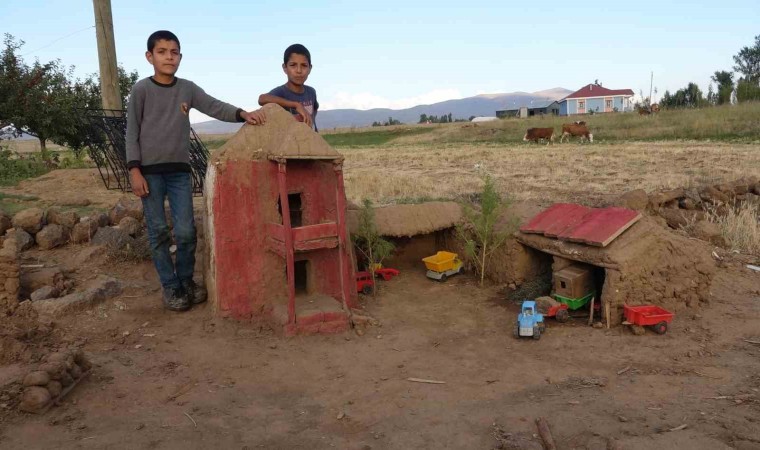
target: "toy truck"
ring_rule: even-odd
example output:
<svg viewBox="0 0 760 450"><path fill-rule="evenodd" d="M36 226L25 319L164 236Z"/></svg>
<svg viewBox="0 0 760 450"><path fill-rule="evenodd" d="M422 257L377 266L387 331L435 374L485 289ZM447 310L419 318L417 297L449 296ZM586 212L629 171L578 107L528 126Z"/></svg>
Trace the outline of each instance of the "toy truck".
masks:
<svg viewBox="0 0 760 450"><path fill-rule="evenodd" d="M533 337L533 339L538 340L545 328L544 317L537 311L535 301L530 300L526 300L522 303L521 312L518 316L514 331L514 335L516 338L523 337Z"/></svg>
<svg viewBox="0 0 760 450"><path fill-rule="evenodd" d="M366 271L361 271L356 273L356 286L357 292L361 293L365 295L369 295L373 293L374 281L370 273Z"/></svg>
<svg viewBox="0 0 760 450"><path fill-rule="evenodd" d="M426 277L443 282L450 276L464 272L463 263L459 258L457 254L444 251L439 251L435 255L427 257L422 260L425 264L427 269Z"/></svg>

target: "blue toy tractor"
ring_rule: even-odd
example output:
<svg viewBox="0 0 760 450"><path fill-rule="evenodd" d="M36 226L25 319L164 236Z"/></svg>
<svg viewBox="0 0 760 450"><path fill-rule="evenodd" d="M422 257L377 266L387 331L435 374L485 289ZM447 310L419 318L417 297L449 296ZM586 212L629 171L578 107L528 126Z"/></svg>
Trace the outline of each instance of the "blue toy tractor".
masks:
<svg viewBox="0 0 760 450"><path fill-rule="evenodd" d="M538 340L545 329L544 316L537 311L535 301L529 300L525 300L522 304L521 312L518 316L517 322L514 329L514 335L516 338L523 337L533 337L533 339Z"/></svg>

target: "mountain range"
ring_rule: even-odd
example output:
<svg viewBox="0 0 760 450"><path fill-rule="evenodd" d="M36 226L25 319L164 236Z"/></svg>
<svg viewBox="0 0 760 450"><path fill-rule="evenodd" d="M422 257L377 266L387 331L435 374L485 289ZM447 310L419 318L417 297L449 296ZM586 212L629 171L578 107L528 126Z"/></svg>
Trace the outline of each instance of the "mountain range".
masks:
<svg viewBox="0 0 760 450"><path fill-rule="evenodd" d="M428 105L420 105L405 109L395 110L384 108L379 108L367 110L347 109L339 109L320 111L317 116L317 126L321 129L360 127L370 126L374 122L385 122L391 117L404 123L418 123L421 114L440 116L451 113L454 119L467 119L473 116L494 116L497 110L514 109L521 107L542 104L563 98L575 91L559 87L531 93L521 92L494 94L484 94L461 99L448 100ZM192 124L193 128L198 134L227 134L236 132L240 127L240 123L228 123L214 120Z"/></svg>

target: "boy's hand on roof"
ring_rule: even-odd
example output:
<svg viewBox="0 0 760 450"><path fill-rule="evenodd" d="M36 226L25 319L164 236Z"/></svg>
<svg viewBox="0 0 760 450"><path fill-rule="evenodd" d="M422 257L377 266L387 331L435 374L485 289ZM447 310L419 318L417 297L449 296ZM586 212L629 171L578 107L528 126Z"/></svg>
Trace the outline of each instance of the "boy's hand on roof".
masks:
<svg viewBox="0 0 760 450"><path fill-rule="evenodd" d="M132 168L130 171L130 183L134 194L139 197L144 197L148 196L149 192L148 185L139 168Z"/></svg>
<svg viewBox="0 0 760 450"><path fill-rule="evenodd" d="M297 113L300 114L303 119L303 122L310 127L312 127L313 123L313 119L310 114L309 114L301 103L297 103L296 108L295 108Z"/></svg>
<svg viewBox="0 0 760 450"><path fill-rule="evenodd" d="M245 119L246 123L253 125L263 125L266 121L266 117L264 111L260 110L256 110L249 112L243 112L239 115L244 119Z"/></svg>

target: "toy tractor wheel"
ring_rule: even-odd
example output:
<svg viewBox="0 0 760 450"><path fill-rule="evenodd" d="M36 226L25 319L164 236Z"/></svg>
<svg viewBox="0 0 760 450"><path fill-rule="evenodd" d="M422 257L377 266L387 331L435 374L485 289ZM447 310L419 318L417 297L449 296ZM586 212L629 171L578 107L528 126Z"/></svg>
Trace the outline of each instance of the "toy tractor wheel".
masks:
<svg viewBox="0 0 760 450"><path fill-rule="evenodd" d="M365 285L362 289L362 293L365 295L371 295L372 293L372 286L369 285Z"/></svg>
<svg viewBox="0 0 760 450"><path fill-rule="evenodd" d="M666 333L668 328L667 323L663 321L658 323L654 326L654 331L658 334L662 335Z"/></svg>
<svg viewBox="0 0 760 450"><path fill-rule="evenodd" d="M539 326L535 326L533 330L533 339L535 340L539 340L541 335L541 329Z"/></svg>
<svg viewBox="0 0 760 450"><path fill-rule="evenodd" d="M442 274L440 279L438 280L441 282L446 282L448 278L449 277L445 274Z"/></svg>
<svg viewBox="0 0 760 450"><path fill-rule="evenodd" d="M561 309L557 311L555 318L557 322L563 323L567 322L569 318L569 313L567 309Z"/></svg>
<svg viewBox="0 0 760 450"><path fill-rule="evenodd" d="M515 338L519 338L519 323L516 323L514 327L513 333Z"/></svg>
<svg viewBox="0 0 760 450"><path fill-rule="evenodd" d="M464 266L461 266L458 270L457 274L463 274L465 271Z"/></svg>

